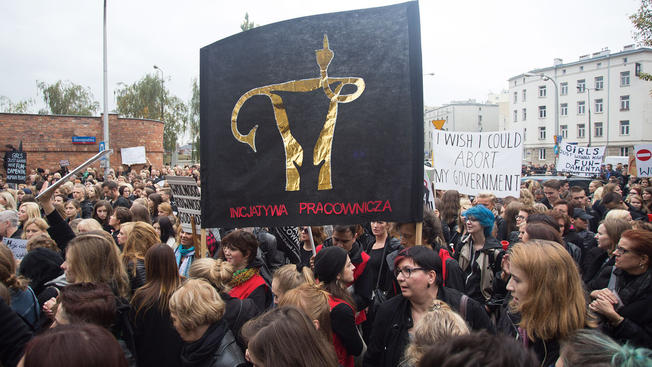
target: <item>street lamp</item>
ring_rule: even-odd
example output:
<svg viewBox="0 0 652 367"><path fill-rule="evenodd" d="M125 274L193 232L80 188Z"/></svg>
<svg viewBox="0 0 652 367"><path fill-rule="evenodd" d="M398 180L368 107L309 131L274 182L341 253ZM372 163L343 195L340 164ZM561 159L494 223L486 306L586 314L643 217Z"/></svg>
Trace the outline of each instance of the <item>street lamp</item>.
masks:
<svg viewBox="0 0 652 367"><path fill-rule="evenodd" d="M587 90L587 94L588 122L588 143L587 147L591 147L591 136L592 132L591 121L591 107L590 109L591 104L590 91L593 88L589 88L585 86L582 89L582 85L577 87L578 92L583 92L583 90Z"/></svg>
<svg viewBox="0 0 652 367"><path fill-rule="evenodd" d="M551 81L555 88L555 125L554 132L555 138L554 136L555 147L558 143L559 131L559 115L558 111L559 107L558 92L558 86L555 80L549 76L543 73L533 74L535 73L525 73L524 76L529 77L536 77L536 76L540 77L545 81ZM555 162L558 153L555 151Z"/></svg>

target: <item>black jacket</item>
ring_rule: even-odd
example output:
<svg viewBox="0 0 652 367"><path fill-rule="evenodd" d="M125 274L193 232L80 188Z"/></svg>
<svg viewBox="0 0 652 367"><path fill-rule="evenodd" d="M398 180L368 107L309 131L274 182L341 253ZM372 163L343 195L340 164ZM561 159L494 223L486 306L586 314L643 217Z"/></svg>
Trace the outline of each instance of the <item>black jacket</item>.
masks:
<svg viewBox="0 0 652 367"><path fill-rule="evenodd" d="M268 232L260 228L256 228L253 232L259 243L259 249L261 250L262 260L272 274L281 266L284 265L284 257L282 252L277 251L277 242L276 237L272 235Z"/></svg>
<svg viewBox="0 0 652 367"><path fill-rule="evenodd" d="M230 329L242 351L246 351L246 343L241 336L240 331L245 322L254 318L264 310L258 310L258 308L252 299L247 298L243 300L231 296L227 293L220 293L221 298L225 303L225 312L223 316L223 320L226 321Z"/></svg>
<svg viewBox="0 0 652 367"><path fill-rule="evenodd" d="M367 263L363 272L355 280L353 286L354 291L352 295L357 310L363 310L371 304L372 293L374 285L372 277L373 273ZM363 261L362 253L363 249L357 240L353 244L351 249L348 254L350 259L354 266L358 267ZM323 246L324 248L332 246L332 238L325 240Z"/></svg>
<svg viewBox="0 0 652 367"><path fill-rule="evenodd" d="M150 308L136 313L136 308L140 306L135 304L131 311L131 318L133 325L137 362L139 366L176 367L181 364L180 355L183 342L173 326L169 311L161 311L156 303Z"/></svg>
<svg viewBox="0 0 652 367"><path fill-rule="evenodd" d="M628 342L638 347L652 348L652 269L648 269L646 273L636 276L631 275L617 268L614 273L617 275L616 286L616 291L622 301L622 305L616 308L616 312L625 318L616 328L608 324L604 324L602 328L605 333L613 338L620 343Z"/></svg>
<svg viewBox="0 0 652 367"><path fill-rule="evenodd" d="M180 357L181 359L181 366L186 367L229 367L244 366L246 363L243 355L225 321L221 320L210 326L203 336L198 340L194 342L185 344L182 348Z"/></svg>
<svg viewBox="0 0 652 367"><path fill-rule="evenodd" d="M10 367L16 366L22 356L24 348L27 343L31 339L32 335L28 327L22 319L6 304L5 300L0 297L0 365Z"/></svg>
<svg viewBox="0 0 652 367"><path fill-rule="evenodd" d="M50 227L47 230L51 238L54 240L61 251L62 254L64 254L68 243L75 235L71 228L59 214L57 210L52 210L54 211L45 217Z"/></svg>
<svg viewBox="0 0 652 367"><path fill-rule="evenodd" d="M376 367L392 367L397 366L403 357L405 349L409 342L408 330L413 327L410 301L399 294L379 306L367 351L364 357L363 366ZM462 315L473 330L485 329L494 334L495 330L482 305L468 297L467 301L466 316ZM436 298L449 304L453 310L460 312L460 305L462 294L458 291L444 287L440 287Z"/></svg>

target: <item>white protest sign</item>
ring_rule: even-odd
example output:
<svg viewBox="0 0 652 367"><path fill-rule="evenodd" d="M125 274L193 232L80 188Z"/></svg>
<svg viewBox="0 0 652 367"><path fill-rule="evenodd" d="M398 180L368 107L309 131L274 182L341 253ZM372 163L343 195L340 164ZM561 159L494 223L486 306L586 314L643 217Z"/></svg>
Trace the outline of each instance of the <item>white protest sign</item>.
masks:
<svg viewBox="0 0 652 367"><path fill-rule="evenodd" d="M634 154L636 161L636 177L652 177L652 144L642 144L640 145L634 145Z"/></svg>
<svg viewBox="0 0 652 367"><path fill-rule="evenodd" d="M513 196L518 197L520 193L521 171L524 138L523 129L507 131L475 133L469 132L458 132L434 131L434 175L433 180L436 190L456 190L463 194L474 195L484 192L491 192L497 197Z"/></svg>
<svg viewBox="0 0 652 367"><path fill-rule="evenodd" d="M17 260L22 260L27 253L27 244L28 240L22 239L15 239L6 237L2 240L12 252L14 256Z"/></svg>
<svg viewBox="0 0 652 367"><path fill-rule="evenodd" d="M201 229L201 196L199 188L194 178L185 176L168 176L166 178L172 192L175 203L178 209L178 218L184 232L192 233L191 217L195 217L196 230Z"/></svg>
<svg viewBox="0 0 652 367"><path fill-rule="evenodd" d="M138 147L122 148L121 149L122 164L128 165L139 164L143 164L147 162L146 155L145 146L136 146Z"/></svg>
<svg viewBox="0 0 652 367"><path fill-rule="evenodd" d="M573 144L569 144L562 142L559 147L559 155L556 167L557 171L568 172L575 175L588 176L600 175L600 170L603 158L605 147L582 147Z"/></svg>

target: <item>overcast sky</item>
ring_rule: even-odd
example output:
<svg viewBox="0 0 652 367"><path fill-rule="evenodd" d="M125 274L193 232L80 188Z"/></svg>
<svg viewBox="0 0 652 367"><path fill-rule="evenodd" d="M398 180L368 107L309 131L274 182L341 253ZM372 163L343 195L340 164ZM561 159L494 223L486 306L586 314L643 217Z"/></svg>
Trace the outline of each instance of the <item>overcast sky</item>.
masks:
<svg viewBox="0 0 652 367"><path fill-rule="evenodd" d="M474 1L420 0L421 25L424 73L435 73L435 76L424 76L424 101L427 106L440 105L455 100L474 99L485 102L488 92L498 92L507 87L507 79L531 69L550 66L556 56L567 62L576 61L580 55L598 51L607 46L612 52L620 51L624 45L633 43L631 23L628 18L639 6L641 0L522 0ZM154 71L152 65L158 65L164 72L166 82L173 94L185 100L190 100L192 79L199 75L199 48L238 32L246 11L258 26L298 17L323 13L394 4L401 1L369 0L332 0L328 1L288 0L267 1L257 0L218 1L198 0L108 0L108 47L109 109L115 108L114 91L118 82L131 83ZM42 103L37 93L36 80L53 83L61 79L90 87L96 100L102 102L102 0L2 0L0 6L0 96L7 96L14 102L31 97Z"/></svg>

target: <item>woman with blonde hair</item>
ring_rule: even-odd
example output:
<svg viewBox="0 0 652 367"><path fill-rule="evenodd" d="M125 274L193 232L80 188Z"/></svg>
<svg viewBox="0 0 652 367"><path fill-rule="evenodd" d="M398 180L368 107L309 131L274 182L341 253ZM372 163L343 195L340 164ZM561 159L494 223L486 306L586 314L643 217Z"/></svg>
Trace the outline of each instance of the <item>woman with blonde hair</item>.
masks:
<svg viewBox="0 0 652 367"><path fill-rule="evenodd" d="M331 324L329 298L329 293L319 288L313 284L303 284L295 288L288 290L280 299L278 305L280 307L294 306L304 312L313 322L320 333L324 336L325 340L334 345L336 351L341 346L341 342L337 336L333 334Z"/></svg>
<svg viewBox="0 0 652 367"><path fill-rule="evenodd" d="M150 248L160 242L155 230L151 225L143 222L129 222L120 227L129 227L130 229L125 241L123 250L121 255L121 259L125 266L129 277L131 290L134 291L145 284L146 280L145 261L145 255Z"/></svg>
<svg viewBox="0 0 652 367"><path fill-rule="evenodd" d="M109 285L116 296L124 298L128 297L129 293L129 279L117 248L111 240L109 233L103 232L90 232L77 236L68 243L64 264L61 265L65 272L68 283L80 283L84 282L99 283L104 283Z"/></svg>
<svg viewBox="0 0 652 367"><path fill-rule="evenodd" d="M214 287L204 279L190 279L174 292L169 303L170 312L174 327L185 344L181 351L182 365L188 367L210 366L215 367L227 367L238 366L245 363L243 354L238 346L232 333L223 317L225 310L225 304Z"/></svg>
<svg viewBox="0 0 652 367"><path fill-rule="evenodd" d="M34 236L39 234L50 236L48 232L49 224L43 219L39 217L37 218L33 218L29 219L24 223L24 227L23 232L21 238L29 240Z"/></svg>
<svg viewBox="0 0 652 367"><path fill-rule="evenodd" d="M18 210L18 215L20 226L19 224L19 229L24 229L25 227L24 225L27 220L34 218L41 218L41 214L39 205L34 202L26 202L21 204Z"/></svg>
<svg viewBox="0 0 652 367"><path fill-rule="evenodd" d="M271 288L274 299L274 304L278 303L285 293L290 290L298 287L303 284L315 285L314 277L311 270L306 266L298 266L294 264L288 264L281 267L274 272Z"/></svg>
<svg viewBox="0 0 652 367"><path fill-rule="evenodd" d="M404 359L400 366L405 367L417 366L421 358L430 347L448 339L453 336L466 335L470 333L469 329L464 319L447 304L440 300L435 300L431 309L415 324L412 335L411 341L406 350Z"/></svg>
<svg viewBox="0 0 652 367"><path fill-rule="evenodd" d="M5 210L16 210L16 200L13 194L8 191L0 191L0 205L4 206Z"/></svg>
<svg viewBox="0 0 652 367"><path fill-rule="evenodd" d="M93 231L98 231L103 230L103 228L101 224L96 220L92 218L86 218L88 219L83 219L78 223L77 228L79 234L88 232Z"/></svg>
<svg viewBox="0 0 652 367"><path fill-rule="evenodd" d="M589 317L584 291L579 272L572 257L564 247L556 242L541 240L534 240L514 245L510 250L508 270L511 276L506 289L511 292L512 299L508 306L512 315L520 315L520 321L501 330L507 334L516 337L524 347L532 349L543 366L553 365L559 356L559 341L592 323ZM507 319L515 323L511 317Z"/></svg>
<svg viewBox="0 0 652 367"><path fill-rule="evenodd" d="M188 275L192 279L203 279L209 282L217 291L225 304L225 313L223 317L229 326L243 352L246 348L246 342L240 338L240 333L241 327L249 320L259 314L264 310L259 310L253 300L247 298L241 299L228 295L231 289L229 285L233 276L233 266L229 263L220 259L202 258L194 261L191 266Z"/></svg>

